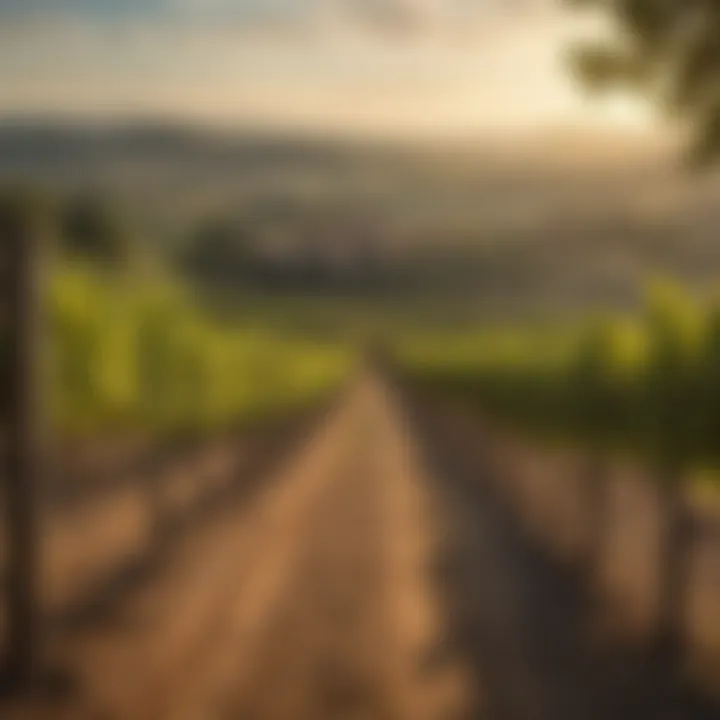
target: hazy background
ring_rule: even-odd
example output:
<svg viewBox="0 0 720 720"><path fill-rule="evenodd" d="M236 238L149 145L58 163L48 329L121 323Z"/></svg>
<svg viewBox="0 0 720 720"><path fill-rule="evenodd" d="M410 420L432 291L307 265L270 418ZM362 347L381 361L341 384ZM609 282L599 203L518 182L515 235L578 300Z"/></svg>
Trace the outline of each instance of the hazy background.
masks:
<svg viewBox="0 0 720 720"><path fill-rule="evenodd" d="M600 112L580 101L562 65L563 45L579 36L596 33L602 22L573 15L552 0L211 0L152 0L144 2L65 0L2 3L2 90L0 106L5 112L53 113L76 118L158 118L197 122L234 129L255 127L347 135L376 135L401 137L504 134L561 125L594 126L610 120L624 126L643 127L643 111L628 100L613 100Z"/></svg>
<svg viewBox="0 0 720 720"><path fill-rule="evenodd" d="M573 76L567 55L581 40L602 36L608 22L551 0L215 0L153 0L149 2L34 0L0 3L0 177L49 185L73 196L91 194L111 203L143 246L168 248L171 254L220 234L223 243L241 248L236 273L228 272L227 251L222 261L224 285L372 293L409 291L462 297L462 308L514 312L545 307L573 309L588 303L632 303L648 275L671 274L706 287L720 254L714 241L718 187L712 176L692 176L679 166L676 133L639 100L619 93L601 99L587 96Z"/></svg>

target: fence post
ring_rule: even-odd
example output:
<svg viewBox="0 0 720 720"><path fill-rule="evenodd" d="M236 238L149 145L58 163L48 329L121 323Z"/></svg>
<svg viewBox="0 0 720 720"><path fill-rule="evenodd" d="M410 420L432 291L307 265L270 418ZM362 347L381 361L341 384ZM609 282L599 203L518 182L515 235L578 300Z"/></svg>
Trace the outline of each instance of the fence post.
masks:
<svg viewBox="0 0 720 720"><path fill-rule="evenodd" d="M37 214L40 210L24 200L9 200L0 210L0 231L6 251L9 312L9 387L6 510L8 561L7 605L9 626L8 673L12 688L23 690L35 684L41 638L38 590L40 554L39 529L39 494L43 461L43 435L41 397L42 308L41 303L41 232Z"/></svg>
<svg viewBox="0 0 720 720"><path fill-rule="evenodd" d="M672 667L677 667L684 649L685 633L685 614L689 592L688 588L691 581L691 551L694 527L689 511L684 491L683 474L679 469L667 468L663 474L663 487L661 488L663 535L661 542L661 571L660 602L658 624L657 650L661 660Z"/></svg>

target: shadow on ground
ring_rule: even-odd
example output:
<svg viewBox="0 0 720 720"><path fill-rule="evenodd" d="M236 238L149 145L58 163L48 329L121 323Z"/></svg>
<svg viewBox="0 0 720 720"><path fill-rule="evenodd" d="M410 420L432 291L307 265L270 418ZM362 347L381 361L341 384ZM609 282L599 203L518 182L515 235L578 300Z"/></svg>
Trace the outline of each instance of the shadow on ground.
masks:
<svg viewBox="0 0 720 720"><path fill-rule="evenodd" d="M479 462L477 448L470 448L443 422L442 413L422 403L412 401L409 419L419 441L438 505L444 508L440 549L432 570L438 575L450 621L447 647L440 654L460 654L470 669L472 682L481 699L471 716L505 720L718 720L720 707L679 682L665 666L655 662L650 654L594 642L591 634L592 604L577 577L529 543L512 514L491 489L489 470Z"/></svg>
<svg viewBox="0 0 720 720"><path fill-rule="evenodd" d="M185 537L189 537L223 513L237 512L238 508L251 508L255 498L267 488L267 481L282 464L288 461L321 423L338 399L333 398L319 407L299 411L281 420L276 420L238 435L239 460L232 476L180 513L165 519L161 529L138 551L118 556L87 583L87 587L68 603L49 609L45 624L50 636L55 637L79 631L92 631L110 627L123 627L130 621L125 611L130 596L157 582L170 567L176 551ZM2 673L0 679L0 697L17 695L15 684ZM150 477L143 485L135 481L138 491L147 495L147 502L152 504L155 491ZM122 489L130 482L119 476L111 484L103 484L104 492L111 494ZM76 493L75 503L88 503L90 508L98 491L90 488L88 493ZM50 512L63 513L74 508L71 498L62 498ZM3 638L0 631L0 662L5 654ZM133 468L132 476L138 477L137 468Z"/></svg>
<svg viewBox="0 0 720 720"><path fill-rule="evenodd" d="M208 494L181 515L167 518L158 537L140 554L129 556L100 576L85 595L70 606L60 610L51 620L60 628L70 630L123 622L122 603L124 597L155 579L166 568L176 544L188 531L218 517L218 513L238 510L238 506L249 505L255 495L263 489L262 481L272 476L274 471L286 461L312 433L328 412L328 404L255 430L238 441L249 446L229 483Z"/></svg>

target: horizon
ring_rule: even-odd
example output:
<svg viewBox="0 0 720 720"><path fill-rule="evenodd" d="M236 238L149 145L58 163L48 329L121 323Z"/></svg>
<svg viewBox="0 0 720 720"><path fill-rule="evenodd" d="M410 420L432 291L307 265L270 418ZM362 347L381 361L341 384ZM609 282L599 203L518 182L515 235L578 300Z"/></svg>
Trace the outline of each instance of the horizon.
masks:
<svg viewBox="0 0 720 720"><path fill-rule="evenodd" d="M402 133L370 133L349 128L336 130L314 126L270 126L257 123L216 123L152 114L87 115L70 112L41 113L20 111L0 112L0 130L20 129L33 132L103 133L107 134L133 132L167 132L207 139L238 141L253 139L271 142L305 142L318 145L361 146L394 149L423 150L474 149L491 154L497 150L548 148L549 143L555 151L561 144L572 150L584 146L606 152L609 145L618 145L624 149L635 148L641 153L672 150L677 151L677 138L668 133L650 132L641 127L621 125L593 125L585 126L561 122L543 126L529 126L511 133L486 129L463 134L424 136Z"/></svg>

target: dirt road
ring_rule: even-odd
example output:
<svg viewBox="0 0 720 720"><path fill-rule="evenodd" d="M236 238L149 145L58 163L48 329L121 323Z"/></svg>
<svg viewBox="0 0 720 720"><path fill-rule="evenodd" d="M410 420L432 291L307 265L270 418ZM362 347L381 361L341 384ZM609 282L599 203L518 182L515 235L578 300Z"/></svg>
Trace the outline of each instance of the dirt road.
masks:
<svg viewBox="0 0 720 720"><path fill-rule="evenodd" d="M576 720L583 718L710 718L686 697L669 689L653 696L655 678L608 671L608 658L594 658L579 620L579 594L523 546L508 519L483 486L480 468L461 462L465 452L428 419L409 415L394 393L376 377L365 377L296 456L264 482L263 491L241 507L230 507L200 533L187 535L166 568L127 599L104 624L58 635L51 651L56 664L69 668L75 687L68 695L2 709L2 718L84 720L411 720L464 718Z"/></svg>

